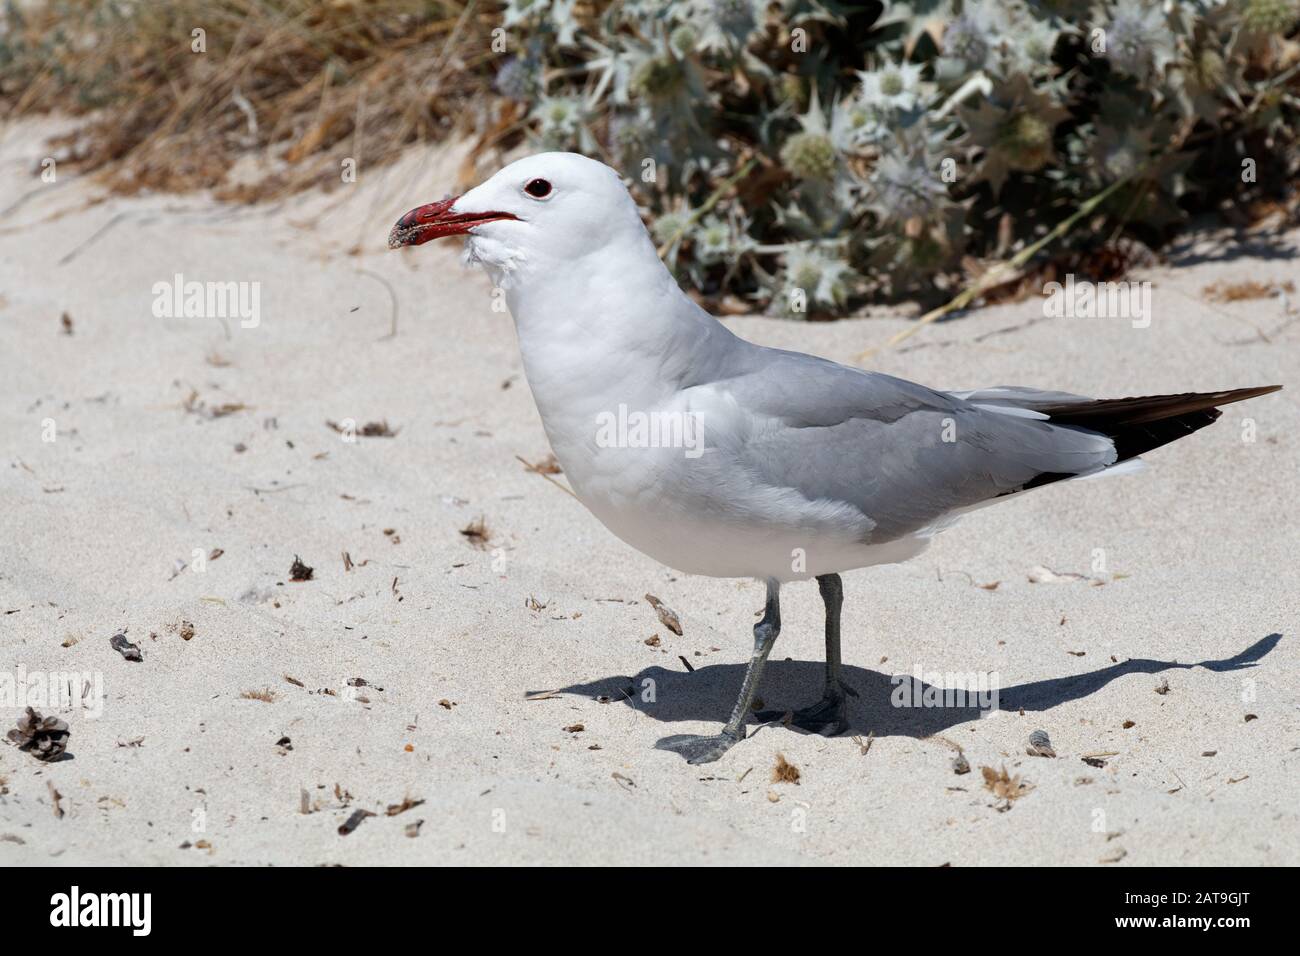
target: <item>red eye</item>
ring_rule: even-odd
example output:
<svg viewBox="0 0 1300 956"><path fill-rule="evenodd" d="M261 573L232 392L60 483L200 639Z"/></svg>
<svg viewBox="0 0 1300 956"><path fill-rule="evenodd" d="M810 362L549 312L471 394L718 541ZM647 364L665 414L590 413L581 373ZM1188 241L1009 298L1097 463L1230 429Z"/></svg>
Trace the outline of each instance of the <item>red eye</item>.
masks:
<svg viewBox="0 0 1300 956"><path fill-rule="evenodd" d="M540 199L548 196L552 190L552 186L550 182L544 179L537 178L528 182L524 187L526 192L534 198Z"/></svg>

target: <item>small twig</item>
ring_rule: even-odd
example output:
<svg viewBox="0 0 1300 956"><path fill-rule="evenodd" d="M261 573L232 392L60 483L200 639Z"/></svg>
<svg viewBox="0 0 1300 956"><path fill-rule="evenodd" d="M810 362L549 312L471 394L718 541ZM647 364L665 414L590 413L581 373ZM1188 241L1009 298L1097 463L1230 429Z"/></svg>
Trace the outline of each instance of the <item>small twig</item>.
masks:
<svg viewBox="0 0 1300 956"><path fill-rule="evenodd" d="M306 483L295 483L275 488L262 488L254 486L242 486L247 490L254 492L256 494L271 494L285 491L299 487L304 487Z"/></svg>
<svg viewBox="0 0 1300 956"><path fill-rule="evenodd" d="M110 218L107 222L74 248L58 260L57 265L66 265L92 243L106 233L124 219L129 218L129 213L119 212Z"/></svg>
<svg viewBox="0 0 1300 956"><path fill-rule="evenodd" d="M516 459L526 466L529 471L539 475L578 501L576 494L570 489L556 480L551 476L542 471L535 465L529 462L521 456L515 455Z"/></svg>

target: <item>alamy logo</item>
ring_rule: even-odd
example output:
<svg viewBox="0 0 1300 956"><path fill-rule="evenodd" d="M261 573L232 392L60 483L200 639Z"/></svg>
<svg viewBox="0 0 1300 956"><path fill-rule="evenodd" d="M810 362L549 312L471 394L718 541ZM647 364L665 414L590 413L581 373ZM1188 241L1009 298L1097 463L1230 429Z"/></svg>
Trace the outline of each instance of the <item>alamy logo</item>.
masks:
<svg viewBox="0 0 1300 956"><path fill-rule="evenodd" d="M1152 289L1150 281L1132 282L1104 282L1076 281L1074 274L1069 273L1064 284L1053 281L1044 285L1043 316L1053 318L1130 318L1133 328L1145 328L1150 325L1152 313L1151 307Z"/></svg>
<svg viewBox="0 0 1300 956"><path fill-rule="evenodd" d="M260 323L260 281L198 282L185 280L183 274L177 272L171 282L159 281L152 286L153 297L152 314L159 318L238 318L242 328L256 328Z"/></svg>
<svg viewBox="0 0 1300 956"><path fill-rule="evenodd" d="M27 707L43 710L56 710L65 712L74 709L81 709L87 718L96 719L102 715L104 698L103 673L98 671L74 671L28 672L21 663L14 671L0 671L0 708L22 710Z"/></svg>
<svg viewBox="0 0 1300 956"><path fill-rule="evenodd" d="M704 452L703 424L701 414L692 412L629 411L627 404L619 404L617 412L603 411L596 415L596 446L603 448L682 448L687 459L699 458Z"/></svg>
<svg viewBox="0 0 1300 956"><path fill-rule="evenodd" d="M999 708L1000 675L996 672L927 672L919 662L911 675L892 675L890 681L894 686L891 696L891 704L897 708L973 708L988 712L996 712Z"/></svg>
<svg viewBox="0 0 1300 956"><path fill-rule="evenodd" d="M57 893L52 896L50 922L53 927L131 927L135 936L148 936L151 930L151 893L81 893L78 886L72 885L70 893Z"/></svg>

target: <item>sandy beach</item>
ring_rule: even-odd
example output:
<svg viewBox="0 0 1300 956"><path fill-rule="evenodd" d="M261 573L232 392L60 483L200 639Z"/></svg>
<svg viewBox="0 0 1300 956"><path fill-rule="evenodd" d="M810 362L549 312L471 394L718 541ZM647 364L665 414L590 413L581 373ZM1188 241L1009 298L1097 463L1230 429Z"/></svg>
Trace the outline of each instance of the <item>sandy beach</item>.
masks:
<svg viewBox="0 0 1300 956"><path fill-rule="evenodd" d="M0 147L0 581L0 665L16 675L92 674L88 706L45 706L70 724L66 757L49 763L0 745L0 861L7 865L652 864L1158 865L1300 863L1300 817L1293 792L1300 767L1300 565L1296 560L1300 299L1211 302L1203 291L1215 282L1295 280L1300 234L1265 243L1201 237L1135 277L1152 283L1152 321L1046 317L1040 298L968 312L873 358L870 367L945 389L1020 384L1110 397L1283 383L1287 390L1229 408L1216 425L1151 454L1143 475L1049 486L966 518L915 562L847 574L844 628L852 733L829 739L765 725L711 766L694 767L652 746L662 735L716 730L733 703L764 592L757 582L688 577L656 564L613 537L551 476L527 469L550 453L520 365L511 319L480 272L461 269L457 242L391 253L383 240L398 214L453 191L460 147L427 151L333 191L256 207L224 207L202 197L106 198L76 178L40 182L43 123L11 126ZM819 692L823 610L812 584L783 592L783 630L759 694L770 709L805 705ZM847 361L908 325L904 316L817 324L735 317L727 325L750 340ZM184 280L259 283L257 321L158 315L155 287ZM996 677L1001 711L892 705L902 677L974 673ZM646 594L680 615L682 635L665 628ZM1057 757L1029 756L1028 737L1047 732ZM143 656L131 662L109 644L121 632ZM773 779L779 758L798 769L798 781ZM1017 782L986 788L984 768ZM295 559L312 569L309 580L291 580ZM4 701L5 730L23 712Z"/></svg>

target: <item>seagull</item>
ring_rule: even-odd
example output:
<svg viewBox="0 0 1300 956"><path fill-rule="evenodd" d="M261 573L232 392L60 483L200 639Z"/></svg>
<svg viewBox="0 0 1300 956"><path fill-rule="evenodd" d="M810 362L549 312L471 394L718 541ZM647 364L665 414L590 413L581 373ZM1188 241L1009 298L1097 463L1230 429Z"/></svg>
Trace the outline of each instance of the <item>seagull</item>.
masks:
<svg viewBox="0 0 1300 956"><path fill-rule="evenodd" d="M517 160L463 195L420 206L401 216L389 235L390 248L416 246L440 237L465 236L465 262L481 265L504 296L516 326L523 367L550 444L578 499L613 533L635 549L683 573L762 581L767 595L744 680L729 720L717 735L672 734L655 744L696 764L714 761L746 736L746 725L765 664L781 629L779 592L784 583L815 578L825 606L825 684L819 701L788 716L792 726L830 736L847 730L840 635L842 572L915 558L941 530L969 512L1055 482L1134 470L1140 455L1213 423L1220 406L1273 392L1277 386L1106 400L1020 386L947 392L797 352L763 347L740 338L685 295L658 256L633 199L613 168L575 153L548 152Z"/></svg>

